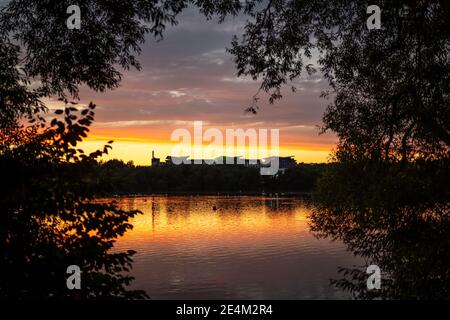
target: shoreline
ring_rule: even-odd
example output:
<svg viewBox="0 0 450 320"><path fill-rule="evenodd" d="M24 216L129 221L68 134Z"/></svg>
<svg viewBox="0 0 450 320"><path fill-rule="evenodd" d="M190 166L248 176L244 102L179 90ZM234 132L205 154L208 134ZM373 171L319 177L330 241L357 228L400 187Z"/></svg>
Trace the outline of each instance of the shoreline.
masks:
<svg viewBox="0 0 450 320"><path fill-rule="evenodd" d="M197 192L189 191L180 191L178 192L163 192L141 193L112 194L101 196L101 198L107 197L118 198L144 197L155 196L258 196L281 197L296 197L300 196L305 197L309 197L312 195L312 191L299 192L297 191L271 192L208 192L202 191Z"/></svg>

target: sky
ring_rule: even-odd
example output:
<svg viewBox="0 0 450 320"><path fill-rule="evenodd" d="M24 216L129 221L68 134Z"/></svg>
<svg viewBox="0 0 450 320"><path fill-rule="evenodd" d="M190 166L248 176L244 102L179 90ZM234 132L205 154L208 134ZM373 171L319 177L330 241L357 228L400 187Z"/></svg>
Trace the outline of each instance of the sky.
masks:
<svg viewBox="0 0 450 320"><path fill-rule="evenodd" d="M163 159L170 154L176 142L171 141L171 135L174 130L182 128L193 131L193 121L202 121L204 128L217 128L225 134L226 129L279 129L280 141L280 155L285 156L293 155L298 162L325 162L337 140L333 134L319 135L323 112L330 101L320 97L321 91L329 87L319 74L309 76L305 73L296 81L297 91L293 94L287 86L283 91L284 98L270 106L266 95L262 93L259 113L255 115L245 114L244 109L251 105L252 97L257 91L260 82L245 78L237 78L233 57L226 51L234 34L239 35L245 23L244 17L230 18L220 25L216 20L208 21L193 8L188 8L179 18L179 24L166 30L163 41L158 41L149 36L142 49L139 59L142 65L142 71L131 70L123 72L123 79L119 88L109 92L97 93L83 88L81 92L81 104L87 104L91 101L97 105L96 117L89 136L81 146L88 151L92 151L103 146L108 140L114 140L113 149L105 159L116 158L142 165L149 165L152 149L158 157Z"/></svg>

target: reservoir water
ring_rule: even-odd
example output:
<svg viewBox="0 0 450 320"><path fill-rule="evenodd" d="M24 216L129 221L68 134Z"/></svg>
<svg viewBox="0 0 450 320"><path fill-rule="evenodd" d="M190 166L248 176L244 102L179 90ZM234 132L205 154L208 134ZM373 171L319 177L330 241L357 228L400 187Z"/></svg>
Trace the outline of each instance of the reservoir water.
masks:
<svg viewBox="0 0 450 320"><path fill-rule="evenodd" d="M304 199L289 197L274 198L259 196L149 196L145 197L115 198L121 208L128 209L138 209L144 213L130 220L134 227L116 242L115 250L131 249L137 251L131 273L135 278L131 288L145 290L152 299L348 299L350 295L330 285L330 279L338 277L338 266L362 265L361 259L348 252L344 244L328 239L317 239L310 230L308 216L312 207Z"/></svg>

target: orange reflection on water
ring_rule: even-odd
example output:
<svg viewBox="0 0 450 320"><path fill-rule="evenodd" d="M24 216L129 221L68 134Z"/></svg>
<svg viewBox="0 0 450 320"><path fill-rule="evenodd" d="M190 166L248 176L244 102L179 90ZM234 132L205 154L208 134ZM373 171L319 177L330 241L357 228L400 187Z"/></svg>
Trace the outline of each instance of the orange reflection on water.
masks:
<svg viewBox="0 0 450 320"><path fill-rule="evenodd" d="M306 236L310 237L307 216L307 210L303 207L294 206L294 201L287 198L237 197L162 197L158 196L145 198L126 198L119 201L120 207L128 209L140 209L143 213L132 220L133 230L128 232L119 241L119 247L134 248L143 242L150 242L154 245L175 243L179 246L190 245L194 240L197 247L210 247L216 245L221 245L241 247L248 247L263 245L273 239L282 240L285 236L289 241L294 233L296 237Z"/></svg>
<svg viewBox="0 0 450 320"><path fill-rule="evenodd" d="M114 250L134 249L136 253L131 274L137 279L133 282L133 288L145 290L152 299L271 299L340 298L344 296L329 286L329 279L336 275L337 267L354 261L353 257L349 256L342 243L316 238L310 233L308 223L308 208L301 198L273 198L253 196L231 197L219 196L150 196L144 197L115 199L123 209L138 209L144 213L130 220L134 227L116 242Z"/></svg>

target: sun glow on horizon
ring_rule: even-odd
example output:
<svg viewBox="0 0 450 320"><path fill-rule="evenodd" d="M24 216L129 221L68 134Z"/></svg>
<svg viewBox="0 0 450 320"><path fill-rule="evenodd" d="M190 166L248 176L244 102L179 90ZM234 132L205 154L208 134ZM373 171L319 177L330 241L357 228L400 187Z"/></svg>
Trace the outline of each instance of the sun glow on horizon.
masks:
<svg viewBox="0 0 450 320"><path fill-rule="evenodd" d="M171 139L153 138L148 139L132 137L123 137L105 136L89 135L89 137L78 146L87 153L92 152L103 147L108 141L113 140L112 148L107 155L102 156L102 160L106 161L113 159L118 159L125 162L132 161L136 165L149 166L151 161L151 154L154 149L155 156L163 161L168 155L172 155L173 149L177 143L169 140ZM311 145L301 146L302 145L284 144L280 143L279 152L280 156L294 156L297 162L312 163L322 163L327 162L330 156L333 146L328 147ZM218 156L223 149L228 156L247 156L244 150L227 150L225 148L212 151ZM189 157L194 158L194 154L190 153Z"/></svg>

